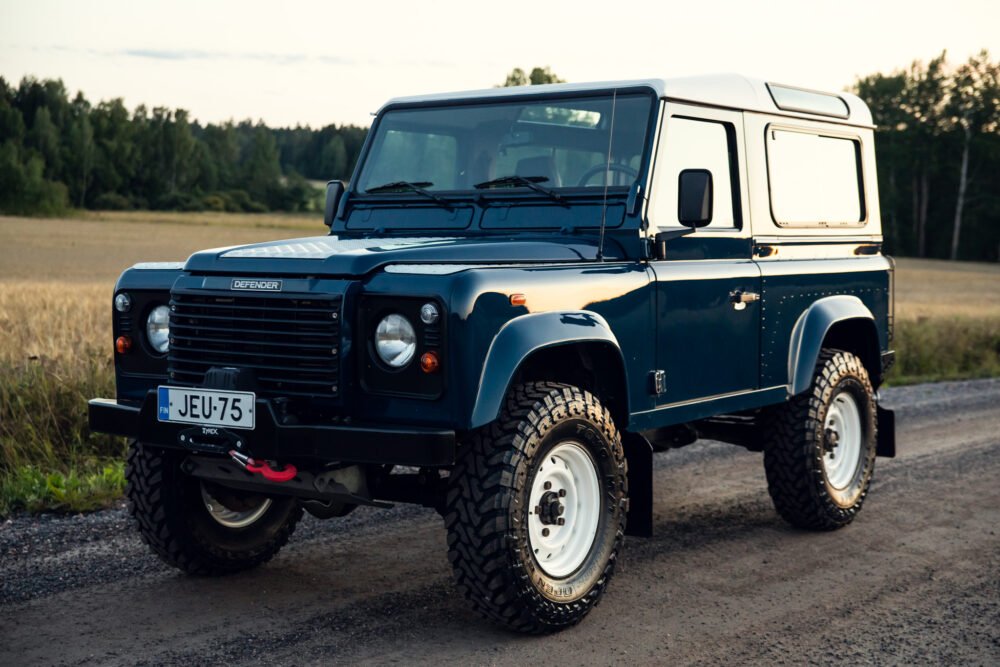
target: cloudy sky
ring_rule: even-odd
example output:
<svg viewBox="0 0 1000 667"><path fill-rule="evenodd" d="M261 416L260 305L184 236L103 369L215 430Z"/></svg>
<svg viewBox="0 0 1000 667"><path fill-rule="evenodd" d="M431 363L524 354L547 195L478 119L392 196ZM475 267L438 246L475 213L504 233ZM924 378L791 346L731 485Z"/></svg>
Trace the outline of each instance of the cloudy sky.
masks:
<svg viewBox="0 0 1000 667"><path fill-rule="evenodd" d="M130 109L140 103L185 108L202 121L250 118L276 125L347 123L367 124L369 117L389 96L488 87L500 82L511 68L547 65L570 81L674 76L734 70L774 81L839 91L860 75L903 67L916 58L927 60L945 48L956 62L985 47L1000 57L1000 0L953 0L932 3L910 0L842 0L835 2L708 0L697 2L544 2L384 0L345 4L337 1L307 2L97 0L90 2L51 0L0 0L0 76L15 82L25 75L63 79L71 91L82 90L91 101L122 96Z"/></svg>

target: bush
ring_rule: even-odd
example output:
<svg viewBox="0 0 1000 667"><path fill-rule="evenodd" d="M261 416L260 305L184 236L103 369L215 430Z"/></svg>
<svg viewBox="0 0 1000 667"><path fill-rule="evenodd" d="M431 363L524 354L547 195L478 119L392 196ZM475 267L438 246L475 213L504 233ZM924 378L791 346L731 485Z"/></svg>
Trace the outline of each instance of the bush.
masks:
<svg viewBox="0 0 1000 667"><path fill-rule="evenodd" d="M214 194L212 195L207 195L202 198L202 205L206 211L223 212L227 210L227 201L222 195Z"/></svg>
<svg viewBox="0 0 1000 667"><path fill-rule="evenodd" d="M155 208L161 210L196 211L203 210L203 204L201 198L185 192L175 192L160 197L156 202Z"/></svg>
<svg viewBox="0 0 1000 667"><path fill-rule="evenodd" d="M227 211L234 212L239 212L260 213L269 211L266 205L252 199L250 195L244 190L240 189L236 189L227 191L223 193L219 193L227 202Z"/></svg>
<svg viewBox="0 0 1000 667"><path fill-rule="evenodd" d="M126 197L117 193L103 193L95 198L93 203L95 209L102 210L112 210L116 211L132 209L132 202Z"/></svg>

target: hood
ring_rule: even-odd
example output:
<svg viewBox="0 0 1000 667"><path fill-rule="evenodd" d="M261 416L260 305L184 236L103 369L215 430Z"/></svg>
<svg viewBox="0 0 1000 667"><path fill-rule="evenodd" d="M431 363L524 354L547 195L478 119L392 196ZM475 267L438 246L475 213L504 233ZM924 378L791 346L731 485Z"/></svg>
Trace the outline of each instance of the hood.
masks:
<svg viewBox="0 0 1000 667"><path fill-rule="evenodd" d="M238 274L304 274L335 276L360 276L390 264L449 263L531 263L592 261L596 259L597 238L561 235L550 237L403 237L369 239L353 237L323 236L284 240L201 251L191 256L184 267L186 271ZM612 260L619 252L613 242L606 242L605 253Z"/></svg>

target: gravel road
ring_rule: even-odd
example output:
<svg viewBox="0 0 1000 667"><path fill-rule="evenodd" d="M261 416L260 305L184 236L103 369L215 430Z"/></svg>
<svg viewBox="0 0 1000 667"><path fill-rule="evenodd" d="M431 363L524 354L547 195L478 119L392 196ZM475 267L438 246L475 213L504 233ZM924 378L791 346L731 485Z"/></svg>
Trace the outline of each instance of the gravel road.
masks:
<svg viewBox="0 0 1000 667"><path fill-rule="evenodd" d="M871 493L858 519L845 530L821 534L794 531L777 518L769 502L760 455L710 441L656 455L656 537L628 539L621 565L604 600L580 626L547 638L515 636L493 627L467 611L450 582L442 523L432 511L410 507L356 512L341 521L304 520L285 551L258 571L220 579L192 579L160 564L133 534L123 508L77 517L16 518L0 524L0 665L55 664L315 664L344 663L525 664L1000 664L1000 379L908 387L884 391L885 404L897 410L898 458L878 460Z"/></svg>

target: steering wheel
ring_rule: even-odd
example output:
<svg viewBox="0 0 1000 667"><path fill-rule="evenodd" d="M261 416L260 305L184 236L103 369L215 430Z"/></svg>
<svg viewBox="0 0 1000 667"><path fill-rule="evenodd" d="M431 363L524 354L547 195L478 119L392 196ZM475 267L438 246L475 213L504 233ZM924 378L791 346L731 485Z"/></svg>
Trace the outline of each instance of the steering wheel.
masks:
<svg viewBox="0 0 1000 667"><path fill-rule="evenodd" d="M638 171L626 165L612 162L612 163L597 165L587 170L580 178L577 184L578 187L586 186L587 184L594 176L606 171L617 172L623 173L633 178L638 177Z"/></svg>

